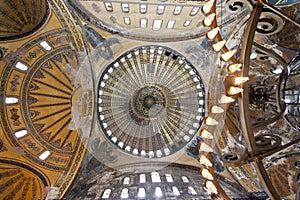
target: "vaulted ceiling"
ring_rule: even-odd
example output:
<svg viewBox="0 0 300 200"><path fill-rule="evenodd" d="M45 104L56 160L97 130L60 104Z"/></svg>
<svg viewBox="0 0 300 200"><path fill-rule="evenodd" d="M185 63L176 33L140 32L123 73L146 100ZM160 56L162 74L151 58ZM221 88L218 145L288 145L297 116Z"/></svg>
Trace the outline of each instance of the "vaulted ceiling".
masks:
<svg viewBox="0 0 300 200"><path fill-rule="evenodd" d="M161 0L135 1L81 1L45 0L36 1L14 0L0 2L0 110L1 123L0 130L0 199L14 199L105 198L118 198L126 190L130 198L135 198L140 188L145 188L149 194L158 187L165 190L161 192L165 198L173 198L179 194L184 198L212 198L203 187L206 181L199 173L201 155L212 156L213 170L224 191L233 198L257 198L278 197L295 200L298 191L299 155L299 57L295 58L299 53L299 3L290 1L288 6L281 1L269 2L274 6L257 6L255 1L212 1L215 15L211 24L205 26L202 21L214 11L203 12L204 1L165 1ZM138 182L141 174L151 179L154 171L166 177L173 177L179 189L177 194L168 178L162 179L159 185ZM248 82L241 86L244 93L231 95L228 90L237 76L249 77ZM220 48L222 53L235 48L236 54L227 60L211 46L220 41L226 46ZM243 64L241 71L229 72L229 64ZM207 40L207 32L217 27L217 38ZM258 24L250 32L251 22ZM255 12L260 13L256 21L253 16ZM254 35L252 40L247 41L252 31ZM223 103L224 95L231 101ZM201 135L206 131L211 132L210 136Z"/></svg>

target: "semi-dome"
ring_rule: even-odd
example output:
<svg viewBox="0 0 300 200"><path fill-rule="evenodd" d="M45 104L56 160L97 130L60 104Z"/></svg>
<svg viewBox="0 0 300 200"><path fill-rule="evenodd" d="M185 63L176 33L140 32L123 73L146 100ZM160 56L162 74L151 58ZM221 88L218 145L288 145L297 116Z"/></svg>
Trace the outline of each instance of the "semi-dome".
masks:
<svg viewBox="0 0 300 200"><path fill-rule="evenodd" d="M0 40L10 40L24 37L33 33L43 26L49 14L49 8L47 0L24 1L25 0L13 0L9 1L0 1Z"/></svg>

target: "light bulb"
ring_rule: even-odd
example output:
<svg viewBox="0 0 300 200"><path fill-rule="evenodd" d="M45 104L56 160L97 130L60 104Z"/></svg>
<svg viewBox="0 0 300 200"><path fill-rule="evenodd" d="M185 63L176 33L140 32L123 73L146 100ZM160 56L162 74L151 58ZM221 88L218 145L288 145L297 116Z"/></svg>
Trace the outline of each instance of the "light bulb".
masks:
<svg viewBox="0 0 300 200"><path fill-rule="evenodd" d="M204 20L203 22L205 26L211 26L212 23L214 19L216 14L215 13L211 13L213 14L208 15Z"/></svg>
<svg viewBox="0 0 300 200"><path fill-rule="evenodd" d="M213 29L209 31L208 31L206 35L209 40L213 40L216 36L218 33L220 29L221 28L217 27Z"/></svg>
<svg viewBox="0 0 300 200"><path fill-rule="evenodd" d="M233 95L243 92L243 89L238 87L234 87L232 85L229 89L228 93L231 95Z"/></svg>
<svg viewBox="0 0 300 200"><path fill-rule="evenodd" d="M203 142L200 142L199 151L209 152L213 152L214 150L209 146Z"/></svg>
<svg viewBox="0 0 300 200"><path fill-rule="evenodd" d="M206 129L202 129L200 133L200 137L207 139L213 139L213 135L208 131Z"/></svg>
<svg viewBox="0 0 300 200"><path fill-rule="evenodd" d="M237 64L233 64L229 65L228 70L229 72L233 73L237 71L241 71L242 64L236 63Z"/></svg>
<svg viewBox="0 0 300 200"><path fill-rule="evenodd" d="M210 117L207 117L205 121L206 125L218 125L218 122L214 119Z"/></svg>
<svg viewBox="0 0 300 200"><path fill-rule="evenodd" d="M199 163L206 166L211 167L213 166L211 162L208 158L205 157L207 156L201 155L200 154Z"/></svg>
<svg viewBox="0 0 300 200"><path fill-rule="evenodd" d="M230 50L225 53L222 54L221 57L223 61L227 61L235 54L237 50L235 49L231 50Z"/></svg>
<svg viewBox="0 0 300 200"><path fill-rule="evenodd" d="M235 85L239 85L249 80L249 77L235 77L234 79L234 83Z"/></svg>
<svg viewBox="0 0 300 200"><path fill-rule="evenodd" d="M208 0L202 8L203 13L207 14L210 13L212 6L213 8L214 0L209 0L209 2Z"/></svg>
<svg viewBox="0 0 300 200"><path fill-rule="evenodd" d="M213 180L214 179L212 175L209 171L208 169L204 168L201 170L201 175L205 178L209 180Z"/></svg>
<svg viewBox="0 0 300 200"><path fill-rule="evenodd" d="M212 181L208 180L208 182L207 180L205 185L206 187L211 193L218 194L218 193L217 189Z"/></svg>
<svg viewBox="0 0 300 200"><path fill-rule="evenodd" d="M211 108L211 112L215 114L222 113L224 112L224 108L223 110L222 108L218 106L214 106Z"/></svg>
<svg viewBox="0 0 300 200"><path fill-rule="evenodd" d="M217 52L221 50L224 46L226 42L226 40L221 40L223 41L220 41L212 45L213 50Z"/></svg>
<svg viewBox="0 0 300 200"><path fill-rule="evenodd" d="M230 103L234 102L235 100L231 97L225 96L227 95L222 95L220 99L219 98L219 102L223 104Z"/></svg>

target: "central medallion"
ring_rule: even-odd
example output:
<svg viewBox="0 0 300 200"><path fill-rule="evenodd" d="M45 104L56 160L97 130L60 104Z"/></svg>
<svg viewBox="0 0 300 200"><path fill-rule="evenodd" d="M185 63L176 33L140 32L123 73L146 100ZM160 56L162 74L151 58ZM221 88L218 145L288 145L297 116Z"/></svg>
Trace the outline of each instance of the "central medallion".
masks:
<svg viewBox="0 0 300 200"><path fill-rule="evenodd" d="M137 156L152 158L158 158L170 155L182 149L193 137L197 132L203 121L205 113L205 96L204 85L196 69L187 61L185 57L174 51L168 48L159 46L143 46L124 53L106 68L101 77L98 86L98 114L101 127L106 137L121 150L130 154Z"/></svg>
<svg viewBox="0 0 300 200"><path fill-rule="evenodd" d="M142 124L148 125L150 121L156 118L165 111L166 105L166 96L163 91L165 89L161 87L161 86L153 84L154 85L146 85L140 88L135 92L133 94L131 99L130 100L130 114L132 118L133 119L138 123L142 125L144 125Z"/></svg>

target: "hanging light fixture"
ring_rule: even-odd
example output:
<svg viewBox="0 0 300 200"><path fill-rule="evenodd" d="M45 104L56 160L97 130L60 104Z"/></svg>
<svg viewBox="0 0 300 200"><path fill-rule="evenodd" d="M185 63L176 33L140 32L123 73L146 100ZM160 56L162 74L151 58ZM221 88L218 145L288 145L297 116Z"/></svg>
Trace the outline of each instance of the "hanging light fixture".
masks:
<svg viewBox="0 0 300 200"><path fill-rule="evenodd" d="M249 80L249 77L235 77L234 80L234 84L237 85L243 84L245 82Z"/></svg>
<svg viewBox="0 0 300 200"><path fill-rule="evenodd" d="M213 180L214 178L212 174L210 173L208 169L204 168L202 168L201 173L201 175L205 178L209 180Z"/></svg>
<svg viewBox="0 0 300 200"><path fill-rule="evenodd" d="M221 28L218 27L214 28L206 33L206 35L209 40L213 40L216 36L218 33L220 29Z"/></svg>
<svg viewBox="0 0 300 200"><path fill-rule="evenodd" d="M237 64L233 64L229 65L228 70L229 72L233 73L237 71L241 71L242 64L236 63Z"/></svg>
<svg viewBox="0 0 300 200"><path fill-rule="evenodd" d="M205 185L206 187L211 193L218 194L218 191L213 182L209 180L207 180Z"/></svg>
<svg viewBox="0 0 300 200"><path fill-rule="evenodd" d="M232 50L230 50L225 53L222 54L221 57L222 60L227 62L236 52L238 50L234 49Z"/></svg>
<svg viewBox="0 0 300 200"><path fill-rule="evenodd" d="M212 167L213 166L211 162L206 156L202 155L200 155L199 162L199 163L208 167Z"/></svg>
<svg viewBox="0 0 300 200"><path fill-rule="evenodd" d="M203 13L208 14L209 14L213 6L214 2L214 0L209 0L209 2L208 0L202 8Z"/></svg>
<svg viewBox="0 0 300 200"><path fill-rule="evenodd" d="M228 91L229 94L231 95L235 95L239 93L243 92L243 89L238 87L231 86Z"/></svg>
<svg viewBox="0 0 300 200"><path fill-rule="evenodd" d="M200 137L207 139L213 139L213 136L210 132L203 128L200 133Z"/></svg>
<svg viewBox="0 0 300 200"><path fill-rule="evenodd" d="M224 46L226 42L226 40L221 40L223 41L220 41L212 45L212 47L215 52L219 52Z"/></svg>
<svg viewBox="0 0 300 200"><path fill-rule="evenodd" d="M218 106L214 106L211 108L211 112L215 114L223 113L224 111L225 110Z"/></svg>
<svg viewBox="0 0 300 200"><path fill-rule="evenodd" d="M206 125L218 125L218 122L214 119L210 117L207 117L205 121Z"/></svg>
<svg viewBox="0 0 300 200"><path fill-rule="evenodd" d="M235 100L231 97L224 95L223 94L219 100L219 102L223 104L230 103L234 102Z"/></svg>
<svg viewBox="0 0 300 200"><path fill-rule="evenodd" d="M216 15L217 14L213 13L209 15L204 19L204 21L203 22L205 26L209 27L210 26L211 26L214 19Z"/></svg>
<svg viewBox="0 0 300 200"><path fill-rule="evenodd" d="M214 152L214 150L209 146L203 142L200 142L199 149L199 151L210 152Z"/></svg>

